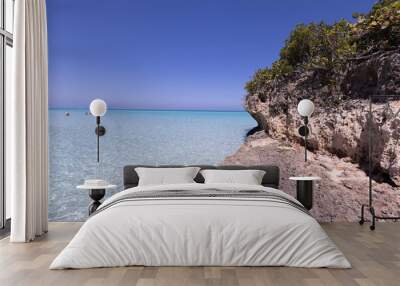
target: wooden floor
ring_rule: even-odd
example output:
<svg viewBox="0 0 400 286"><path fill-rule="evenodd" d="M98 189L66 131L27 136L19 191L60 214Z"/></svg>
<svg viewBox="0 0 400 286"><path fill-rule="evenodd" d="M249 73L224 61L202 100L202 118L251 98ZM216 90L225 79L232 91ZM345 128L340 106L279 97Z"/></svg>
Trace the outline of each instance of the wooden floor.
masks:
<svg viewBox="0 0 400 286"><path fill-rule="evenodd" d="M48 266L81 226L81 223L50 223L50 229L48 234L35 242L27 244L10 244L7 238L0 241L0 286L35 285L69 286L80 285L138 285L142 286L159 285L175 286L184 285L253 285L257 286L266 285L370 285L400 285L400 224L390 223L378 224L376 232L371 232L367 225L361 226L357 224L326 224L322 226L352 263L353 268L348 270L334 269L312 269L277 267L133 267L78 270L48 270Z"/></svg>

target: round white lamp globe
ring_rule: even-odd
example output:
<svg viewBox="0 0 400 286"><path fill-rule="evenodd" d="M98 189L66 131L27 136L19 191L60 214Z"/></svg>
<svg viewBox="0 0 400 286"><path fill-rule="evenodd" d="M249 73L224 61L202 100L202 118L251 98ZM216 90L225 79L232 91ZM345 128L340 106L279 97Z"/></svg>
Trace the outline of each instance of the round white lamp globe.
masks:
<svg viewBox="0 0 400 286"><path fill-rule="evenodd" d="M107 106L104 100L100 99L94 99L90 104L90 111L93 116L104 116L107 110Z"/></svg>
<svg viewBox="0 0 400 286"><path fill-rule="evenodd" d="M308 99L304 99L300 101L297 108L300 115L304 117L308 117L311 116L314 111L314 105L312 101Z"/></svg>

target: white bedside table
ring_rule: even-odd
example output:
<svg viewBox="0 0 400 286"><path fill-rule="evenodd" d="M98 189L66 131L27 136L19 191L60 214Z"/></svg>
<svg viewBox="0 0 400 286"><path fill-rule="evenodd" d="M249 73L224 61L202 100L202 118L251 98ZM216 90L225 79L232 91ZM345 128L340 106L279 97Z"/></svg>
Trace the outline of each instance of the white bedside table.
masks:
<svg viewBox="0 0 400 286"><path fill-rule="evenodd" d="M308 176L310 177L304 176L306 177L290 177L289 180L290 180L296 181L296 197L298 201L302 203L304 207L308 210L311 210L313 205L313 181L317 181L322 179L320 177L312 176Z"/></svg>
<svg viewBox="0 0 400 286"><path fill-rule="evenodd" d="M76 187L79 189L89 190L89 197L94 201L89 205L88 210L90 215L97 210L97 209L101 204L100 200L104 197L107 188L108 189L116 188L117 186L112 184L100 185L95 185L83 184Z"/></svg>

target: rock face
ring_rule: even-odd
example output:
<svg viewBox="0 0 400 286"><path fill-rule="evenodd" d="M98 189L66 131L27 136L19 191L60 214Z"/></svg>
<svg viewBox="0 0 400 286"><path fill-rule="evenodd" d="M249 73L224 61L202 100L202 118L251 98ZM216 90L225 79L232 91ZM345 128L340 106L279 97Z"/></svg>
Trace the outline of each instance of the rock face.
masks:
<svg viewBox="0 0 400 286"><path fill-rule="evenodd" d="M322 178L314 188L314 205L311 213L317 220L323 222L340 221L353 222L359 220L361 204L368 204L368 178L365 172L361 170L357 164L351 163L349 158L339 158L333 155L309 152L308 163L304 163L304 148L300 145L273 139L262 132L258 132L248 138L246 143L233 155L226 158L223 164L234 165L276 164L280 167L281 173L280 189L295 197L295 182L289 180L289 176L305 176L309 175L318 176ZM374 205L381 215L399 215L400 205L398 190L394 187L386 183L380 183L374 182L373 186L375 191L373 195Z"/></svg>
<svg viewBox="0 0 400 286"><path fill-rule="evenodd" d="M359 165L361 169L366 169L368 160L368 123L369 95L400 95L400 50L376 53L362 58L349 60L345 70L341 75L328 76L335 79L333 83L326 85L326 71L315 70L311 71L297 70L292 76L275 81L271 84L265 86L256 93L248 95L245 100L245 106L248 111L271 138L285 142L291 142L301 144L303 140L298 134L297 128L303 123L297 111L297 103L304 98L309 98L315 103L316 109L310 120L311 134L309 141L310 150L318 154L327 156L334 155L339 158L347 158L353 163ZM400 97L396 101L392 98L388 101L376 100L372 106L373 113L371 133L373 145L373 158L372 162L375 178L379 181L386 181L400 186L400 147L399 143L400 135Z"/></svg>
<svg viewBox="0 0 400 286"><path fill-rule="evenodd" d="M258 129L254 129L244 145L234 155L227 157L223 164L241 164L245 165L264 164L277 164L281 170L281 189L291 195L295 194L295 183L287 179L291 176L312 175L322 177L314 194L314 206L311 212L319 221L358 221L361 204L368 204L368 163L368 148L372 146L373 194L374 205L377 215L400 216L400 97L386 99L382 95L400 95L400 50L378 52L368 56L349 60L340 74L316 69L298 69L289 76L271 81L263 86L259 86L257 91L245 97L245 107L258 123ZM297 111L297 103L304 98L311 99L317 107L309 122L311 133L309 137L309 161L305 164L303 139L298 133L298 129L302 124L302 119ZM369 95L381 95L371 103L372 116L369 125Z"/></svg>
<svg viewBox="0 0 400 286"><path fill-rule="evenodd" d="M359 59L350 60L347 66L345 75L341 80L341 86L340 86L342 93L351 98L365 98L367 99L370 94L379 95L381 94L385 95L400 94L400 51L396 50L397 51L382 52L370 55L367 57L362 57Z"/></svg>

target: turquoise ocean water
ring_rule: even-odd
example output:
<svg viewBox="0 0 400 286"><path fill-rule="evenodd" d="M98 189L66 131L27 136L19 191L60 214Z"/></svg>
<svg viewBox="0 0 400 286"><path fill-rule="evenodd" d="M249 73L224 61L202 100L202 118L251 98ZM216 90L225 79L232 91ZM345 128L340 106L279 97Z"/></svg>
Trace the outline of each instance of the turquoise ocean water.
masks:
<svg viewBox="0 0 400 286"><path fill-rule="evenodd" d="M100 149L101 155L100 164L96 164L96 152L95 117L85 114L86 110L73 110L51 109L49 113L49 141L50 171L49 200L49 219L53 221L83 221L87 216L87 207L90 202L87 191L75 189L84 179L97 178L105 179L114 184L119 185L117 189L107 192L107 196L122 190L122 169L124 165L131 164L218 164L227 156L234 153L244 141L246 132L256 126L256 122L245 112L174 111L109 110L102 120L102 124L106 129L106 134L100 140ZM65 112L69 112L70 116L65 116Z"/></svg>

